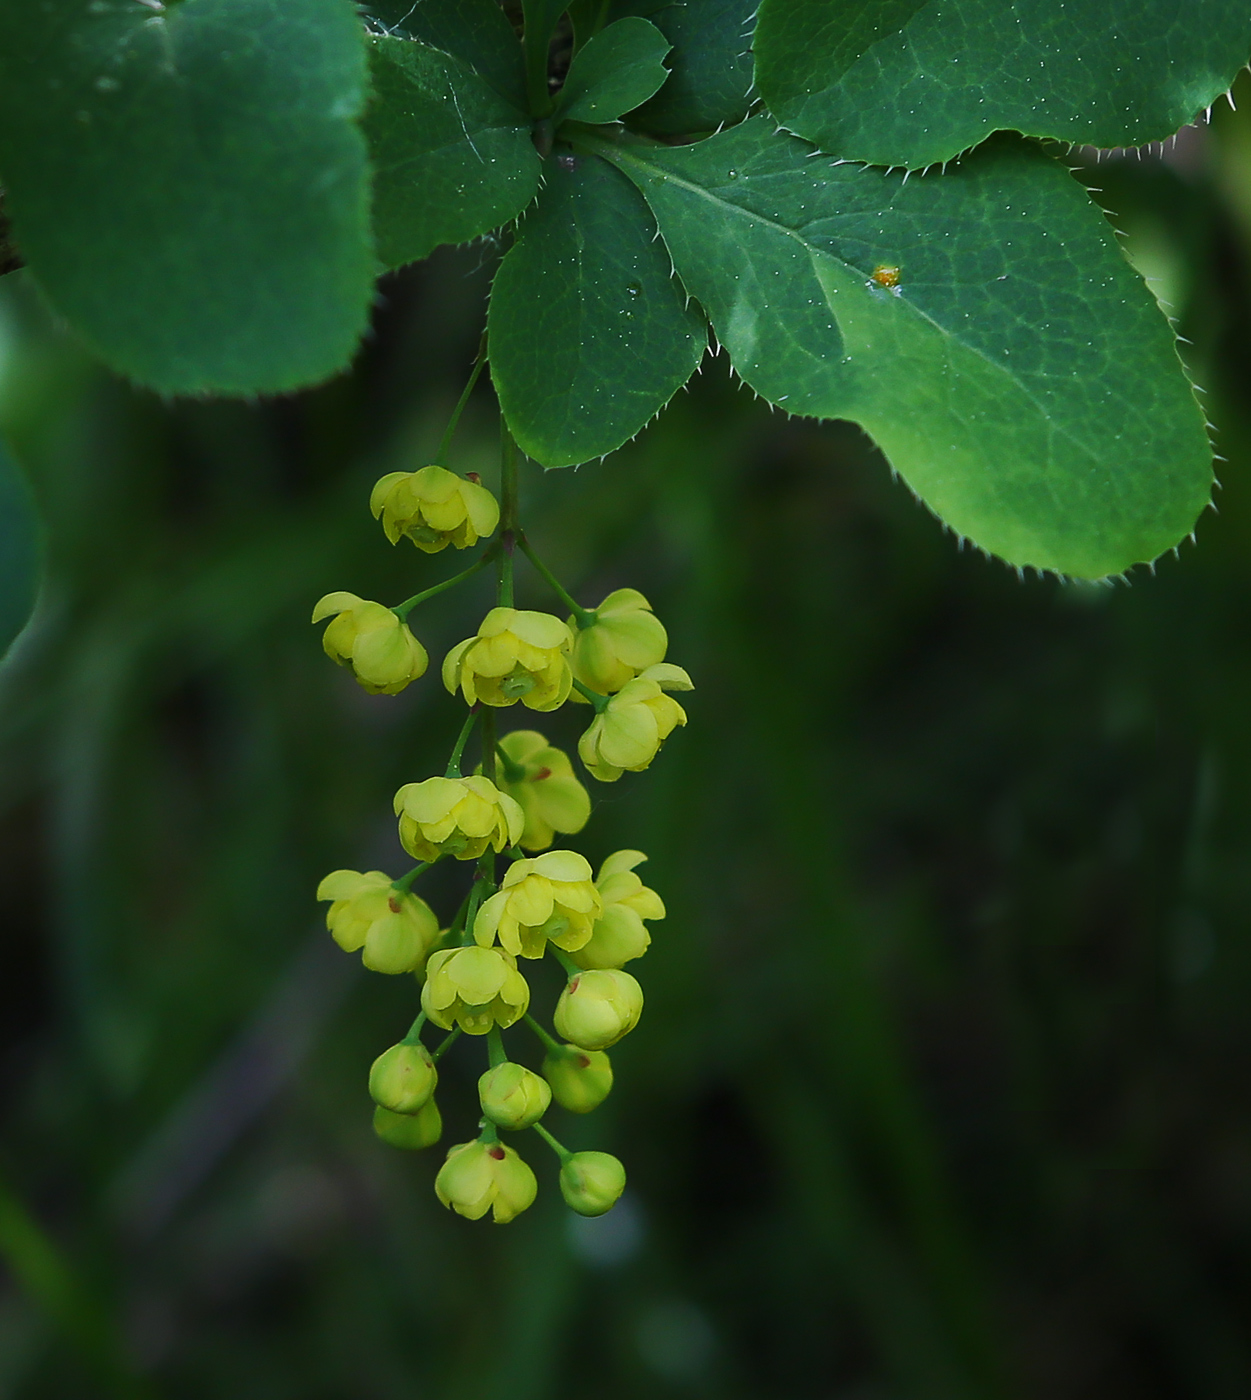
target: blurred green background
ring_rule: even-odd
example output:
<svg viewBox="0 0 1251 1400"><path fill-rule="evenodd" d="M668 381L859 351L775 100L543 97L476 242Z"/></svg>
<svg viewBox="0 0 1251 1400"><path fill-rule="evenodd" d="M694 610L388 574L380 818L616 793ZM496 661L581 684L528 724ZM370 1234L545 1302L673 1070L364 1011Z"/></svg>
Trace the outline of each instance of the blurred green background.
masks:
<svg viewBox="0 0 1251 1400"><path fill-rule="evenodd" d="M649 1001L640 1029L614 1052L618 1088L594 1116L552 1120L559 1137L621 1154L632 1184L618 1209L598 1222L571 1218L558 1197L554 1159L531 1134L518 1143L541 1177L538 1204L508 1228L451 1217L430 1189L442 1151L405 1155L373 1139L365 1077L371 1059L406 1030L417 1001L412 979L369 975L326 936L312 890L332 867L405 869L389 809L395 787L440 769L461 717L432 672L399 698L367 697L322 656L311 604L333 588L394 602L454 571L455 559L388 547L365 504L377 475L428 461L472 359L495 252L487 246L446 253L381 285L375 331L352 374L313 393L264 403L162 402L108 377L48 318L21 271L0 280L0 424L30 475L48 528L48 576L36 619L0 671L0 848L5 908L0 1028L0 1397L159 1396L190 1400L628 1400L638 1396L778 1400L1244 1400L1251 1392L1251 724L1251 121L1224 108L1162 156L1109 158L1084 170L1175 317L1218 433L1223 490L1180 556L1106 588L1027 578L956 544L910 497L855 428L786 421L734 387L722 357L629 449L573 472L523 471L523 515L536 544L585 604L627 583L648 594L697 683L689 718L651 771L596 790L596 815L574 844L592 859L637 844L670 911L639 971ZM491 597L485 577L413 616L434 658L473 629ZM462 1042L444 1062L445 1145L471 1136L482 1045ZM478 393L449 465L497 479L492 401ZM447 915L464 873L438 868L425 893ZM572 749L585 712L543 726ZM523 564L520 605L553 605ZM522 1027L509 1048L538 1063Z"/></svg>

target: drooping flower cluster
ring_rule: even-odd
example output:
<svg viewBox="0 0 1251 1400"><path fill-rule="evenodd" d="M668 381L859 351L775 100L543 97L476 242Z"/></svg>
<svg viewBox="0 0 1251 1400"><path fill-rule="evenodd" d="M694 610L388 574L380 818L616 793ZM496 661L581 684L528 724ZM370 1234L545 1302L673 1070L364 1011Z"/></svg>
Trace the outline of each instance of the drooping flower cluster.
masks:
<svg viewBox="0 0 1251 1400"><path fill-rule="evenodd" d="M368 1077L376 1133L383 1141L406 1150L428 1147L441 1137L437 1061L461 1034L485 1039L489 1061L479 1080L480 1135L451 1148L434 1185L440 1201L464 1217L508 1222L532 1203L538 1187L533 1171L498 1135L534 1127L559 1156L561 1194L574 1211L595 1216L610 1209L625 1187L624 1167L606 1152L566 1150L544 1126L552 1103L573 1114L586 1114L605 1100L614 1082L608 1050L637 1025L643 1008L643 988L625 966L643 956L652 940L647 924L665 917L664 903L635 872L647 857L635 849L609 854L596 873L583 855L555 844L582 831L591 816L591 797L566 753L533 728L496 735L496 713L515 705L546 714L574 701L593 710L576 748L586 770L603 783L646 769L686 714L669 692L692 689L687 672L665 661L668 635L641 592L615 590L593 611L576 604L539 560L517 524L515 489L505 456L503 508L481 484L434 465L381 478L369 503L392 544L407 536L425 554L471 547L501 529L473 567L392 609L341 591L319 601L313 621L334 616L324 636L325 650L372 693L396 694L427 669L427 654L406 623L410 609L493 561L498 564L498 598L473 635L451 649L442 665L443 686L470 708L445 773L401 786L394 797L400 844L420 864L397 881L380 872L337 871L322 880L317 897L331 901L326 923L338 943L378 972L417 974L421 1010L406 1036L377 1057ZM447 928L410 886L430 863L447 859L475 863L473 883ZM512 606L513 547L520 547L570 610L568 619ZM552 1014L555 1037L529 1014L531 990L521 964L547 957L559 962L566 978ZM525 1019L544 1052L538 1072L508 1057L502 1034ZM476 728L482 754L474 772L462 773L466 745ZM448 1033L433 1052L421 1040L428 1024Z"/></svg>

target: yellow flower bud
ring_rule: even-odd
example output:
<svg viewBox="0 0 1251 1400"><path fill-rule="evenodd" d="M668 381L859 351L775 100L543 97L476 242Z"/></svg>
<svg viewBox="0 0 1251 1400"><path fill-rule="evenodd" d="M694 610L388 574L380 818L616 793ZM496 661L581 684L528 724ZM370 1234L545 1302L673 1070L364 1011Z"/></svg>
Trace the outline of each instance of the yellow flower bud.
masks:
<svg viewBox="0 0 1251 1400"><path fill-rule="evenodd" d="M572 977L560 995L552 1020L559 1035L576 1046L590 1050L602 1050L616 1043L638 1024L643 1005L643 995L640 985L632 975L617 969L593 969Z"/></svg>
<svg viewBox="0 0 1251 1400"><path fill-rule="evenodd" d="M589 819L591 807L588 791L574 775L570 760L564 752L549 745L543 734L530 730L516 730L505 735L498 741L504 757L503 775L496 775L499 786L520 805L526 821L518 844L529 851L542 851L551 846L555 833L572 834L581 830Z"/></svg>
<svg viewBox="0 0 1251 1400"><path fill-rule="evenodd" d="M394 1147L410 1150L419 1150L437 1143L442 1133L442 1122L440 1112L434 1099L430 1098L415 1114L399 1114L381 1106L374 1108L373 1127L376 1135L383 1141Z"/></svg>
<svg viewBox="0 0 1251 1400"><path fill-rule="evenodd" d="M568 657L574 641L566 624L550 614L496 606L487 615L475 636L457 645L444 660L442 674L445 687L453 695L459 687L468 705L480 702L497 708L520 702L537 711L556 710L568 697L573 682Z"/></svg>
<svg viewBox="0 0 1251 1400"><path fill-rule="evenodd" d="M394 809L399 819L399 836L403 847L417 860L432 861L449 854L460 860L477 860L489 847L497 853L518 841L524 829L524 814L516 801L480 775L460 778L436 777L402 786L394 796Z"/></svg>
<svg viewBox="0 0 1251 1400"><path fill-rule="evenodd" d="M686 712L664 691L693 689L693 683L682 668L665 662L647 669L609 698L603 709L598 712L579 742L579 755L589 771L598 779L605 782L618 780L623 771L642 771L650 765L661 745L675 727L686 723Z"/></svg>
<svg viewBox="0 0 1251 1400"><path fill-rule="evenodd" d="M336 613L323 635L323 647L327 655L338 664L349 667L360 685L372 694L397 694L426 671L429 659L426 650L394 612L378 603L364 600L349 592L335 592L324 596L316 605L312 615L314 624Z"/></svg>
<svg viewBox="0 0 1251 1400"><path fill-rule="evenodd" d="M507 1028L524 1015L529 1003L529 989L512 956L500 948L469 947L441 950L431 955L422 992L422 1006L430 1020L443 1029L450 1029L457 1023L467 1034L484 1035L496 1025Z"/></svg>
<svg viewBox="0 0 1251 1400"><path fill-rule="evenodd" d="M348 953L361 949L364 966L376 971L395 974L416 971L439 936L438 920L426 902L414 894L393 889L391 878L378 870L364 873L341 869L325 877L318 886L317 899L333 901L325 919L335 941Z"/></svg>
<svg viewBox="0 0 1251 1400"><path fill-rule="evenodd" d="M600 1216L610 1210L622 1194L626 1184L625 1170L621 1162L611 1154L595 1151L583 1151L572 1154L563 1164L560 1173L560 1188L565 1201L570 1208L584 1216Z"/></svg>
<svg viewBox="0 0 1251 1400"><path fill-rule="evenodd" d="M450 544L459 549L472 547L480 537L492 534L499 523L499 506L493 494L477 482L457 476L440 465L428 465L415 472L395 472L385 475L375 484L369 501L372 515L381 519L387 537L393 545L406 534L421 551L435 554Z"/></svg>
<svg viewBox="0 0 1251 1400"><path fill-rule="evenodd" d="M574 676L586 686L602 694L614 694L642 672L664 660L668 641L666 632L644 596L636 590L627 588L614 591L595 610L595 621L588 626L575 628L575 619L571 617L568 624L575 634L571 663ZM571 699L584 699L575 693Z"/></svg>
<svg viewBox="0 0 1251 1400"><path fill-rule="evenodd" d="M602 901L594 885L590 866L583 856L567 851L550 851L534 858L515 861L505 875L502 888L483 903L476 916L473 931L477 944L488 948L496 939L511 955L541 959L548 941L567 952L581 947L590 938L594 922L602 910Z"/></svg>
<svg viewBox="0 0 1251 1400"><path fill-rule="evenodd" d="M495 1223L506 1223L531 1205L537 1193L537 1182L530 1168L510 1146L478 1140L452 1147L435 1181L436 1194L442 1203L468 1219L478 1220L491 1208Z"/></svg>
<svg viewBox="0 0 1251 1400"><path fill-rule="evenodd" d="M543 1076L552 1088L553 1097L560 1106L571 1112L582 1113L590 1112L606 1099L612 1087L613 1075L609 1056L602 1051L586 1050L576 1046L566 1045L563 1053L551 1052L544 1060L541 1068Z"/></svg>
<svg viewBox="0 0 1251 1400"><path fill-rule="evenodd" d="M618 968L646 952L651 940L643 920L665 918L665 907L658 894L644 885L633 868L647 859L643 853L635 850L623 850L611 855L602 864L595 884L603 902L603 912L594 924L591 939L571 955L578 966L585 968Z"/></svg>
<svg viewBox="0 0 1251 1400"><path fill-rule="evenodd" d="M516 1130L531 1126L542 1118L551 1102L552 1092L547 1082L527 1068L514 1062L504 1061L485 1072L478 1081L480 1102L484 1115L499 1127Z"/></svg>
<svg viewBox="0 0 1251 1400"><path fill-rule="evenodd" d="M417 1113L430 1099L437 1084L438 1075L429 1052L423 1044L400 1043L391 1047L375 1060L369 1073L369 1092L377 1104L397 1114L410 1115Z"/></svg>

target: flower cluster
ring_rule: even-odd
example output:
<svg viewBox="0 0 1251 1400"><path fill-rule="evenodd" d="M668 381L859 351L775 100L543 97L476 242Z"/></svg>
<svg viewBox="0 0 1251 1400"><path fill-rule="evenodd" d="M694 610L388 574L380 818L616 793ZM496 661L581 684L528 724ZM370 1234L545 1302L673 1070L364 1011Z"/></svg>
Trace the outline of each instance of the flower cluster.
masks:
<svg viewBox="0 0 1251 1400"><path fill-rule="evenodd" d="M449 650L441 669L444 687L469 707L445 773L401 785L394 801L400 845L420 864L398 880L379 872L336 871L321 882L317 897L331 901L326 923L338 943L378 972L417 975L421 1010L405 1037L378 1056L369 1074L375 1132L386 1143L405 1149L427 1148L441 1138L437 1062L461 1034L485 1040L488 1062L479 1079L480 1136L451 1148L434 1184L439 1200L463 1217L508 1222L532 1203L538 1190L534 1172L500 1134L532 1128L557 1152L561 1195L577 1213L596 1216L610 1209L625 1188L624 1167L606 1152L566 1150L545 1127L551 1106L584 1115L604 1101L614 1084L609 1050L640 1022L643 988L625 965L643 957L651 941L648 924L666 917L664 903L636 872L646 858L640 850L618 850L594 869L583 855L556 843L585 829L592 812L591 796L566 753L535 728L496 734L497 713L515 705L546 715L574 701L592 711L576 750L587 773L604 783L647 768L686 715L670 692L692 689L688 673L665 660L669 637L644 595L629 587L610 593L596 609L580 608L539 560L518 526L514 476L506 449L502 508L480 482L434 465L382 477L369 502L392 544L407 536L426 555L488 542L476 565L391 609L348 593L329 593L315 607L314 622L333 617L323 637L324 650L372 693L396 694L425 671L429 658L406 622L411 609L493 562L498 566L498 598L474 634ZM469 889L446 928L410 886L430 864L448 859L474 865ZM513 607L513 549L520 549L565 604L568 617ZM552 1013L553 1036L530 1012L531 989L522 966L548 958L560 965L564 983ZM537 1071L509 1057L502 1034L525 1021L543 1052ZM481 754L473 772L462 772L466 746L476 732ZM428 1026L447 1033L433 1051L422 1041Z"/></svg>

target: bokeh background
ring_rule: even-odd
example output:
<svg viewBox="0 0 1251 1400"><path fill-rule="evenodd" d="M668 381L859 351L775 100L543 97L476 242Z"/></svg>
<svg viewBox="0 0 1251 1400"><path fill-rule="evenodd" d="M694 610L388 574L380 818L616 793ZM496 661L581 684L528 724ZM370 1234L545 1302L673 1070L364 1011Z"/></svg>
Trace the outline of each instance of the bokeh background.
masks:
<svg viewBox="0 0 1251 1400"><path fill-rule="evenodd" d="M558 1136L622 1155L632 1184L617 1210L598 1222L570 1218L556 1191L554 1159L532 1134L519 1144L540 1175L539 1203L509 1228L451 1217L430 1189L441 1151L407 1155L374 1140L365 1081L369 1061L407 1029L418 995L412 979L372 976L328 940L312 891L332 867L405 869L389 810L394 788L440 768L460 719L433 672L399 698L367 697L322 656L311 603L332 588L395 601L452 572L457 561L389 547L365 507L375 477L428 461L473 357L494 249L447 252L382 284L374 334L349 376L278 402L163 402L107 376L45 313L21 271L0 279L0 424L30 474L48 528L48 577L35 622L0 670L0 1097L0 1397L58 1400L107 1395L198 1400L668 1400L1245 1400L1251 1393L1251 416L1251 118L1224 108L1165 152L1085 161L1084 170L1181 330L1225 459L1217 505L1178 556L1105 587L1025 577L958 545L910 496L856 429L772 415L714 361L641 439L602 464L523 476L523 515L539 548L586 604L625 583L643 588L671 629L671 655L696 676L690 719L649 773L596 789L595 819L574 843L595 861L621 845L641 846L670 911L640 969L649 1001L641 1028L614 1052L619 1087L589 1119L555 1113ZM436 662L491 602L484 577L414 616ZM481 1043L463 1042L444 1061L445 1144L470 1137ZM488 390L473 398L450 465L497 479L496 430ZM425 892L445 912L456 906L463 872L437 870ZM571 749L584 712L554 716L547 732ZM520 604L552 606L523 564ZM522 1027L509 1048L537 1063Z"/></svg>

